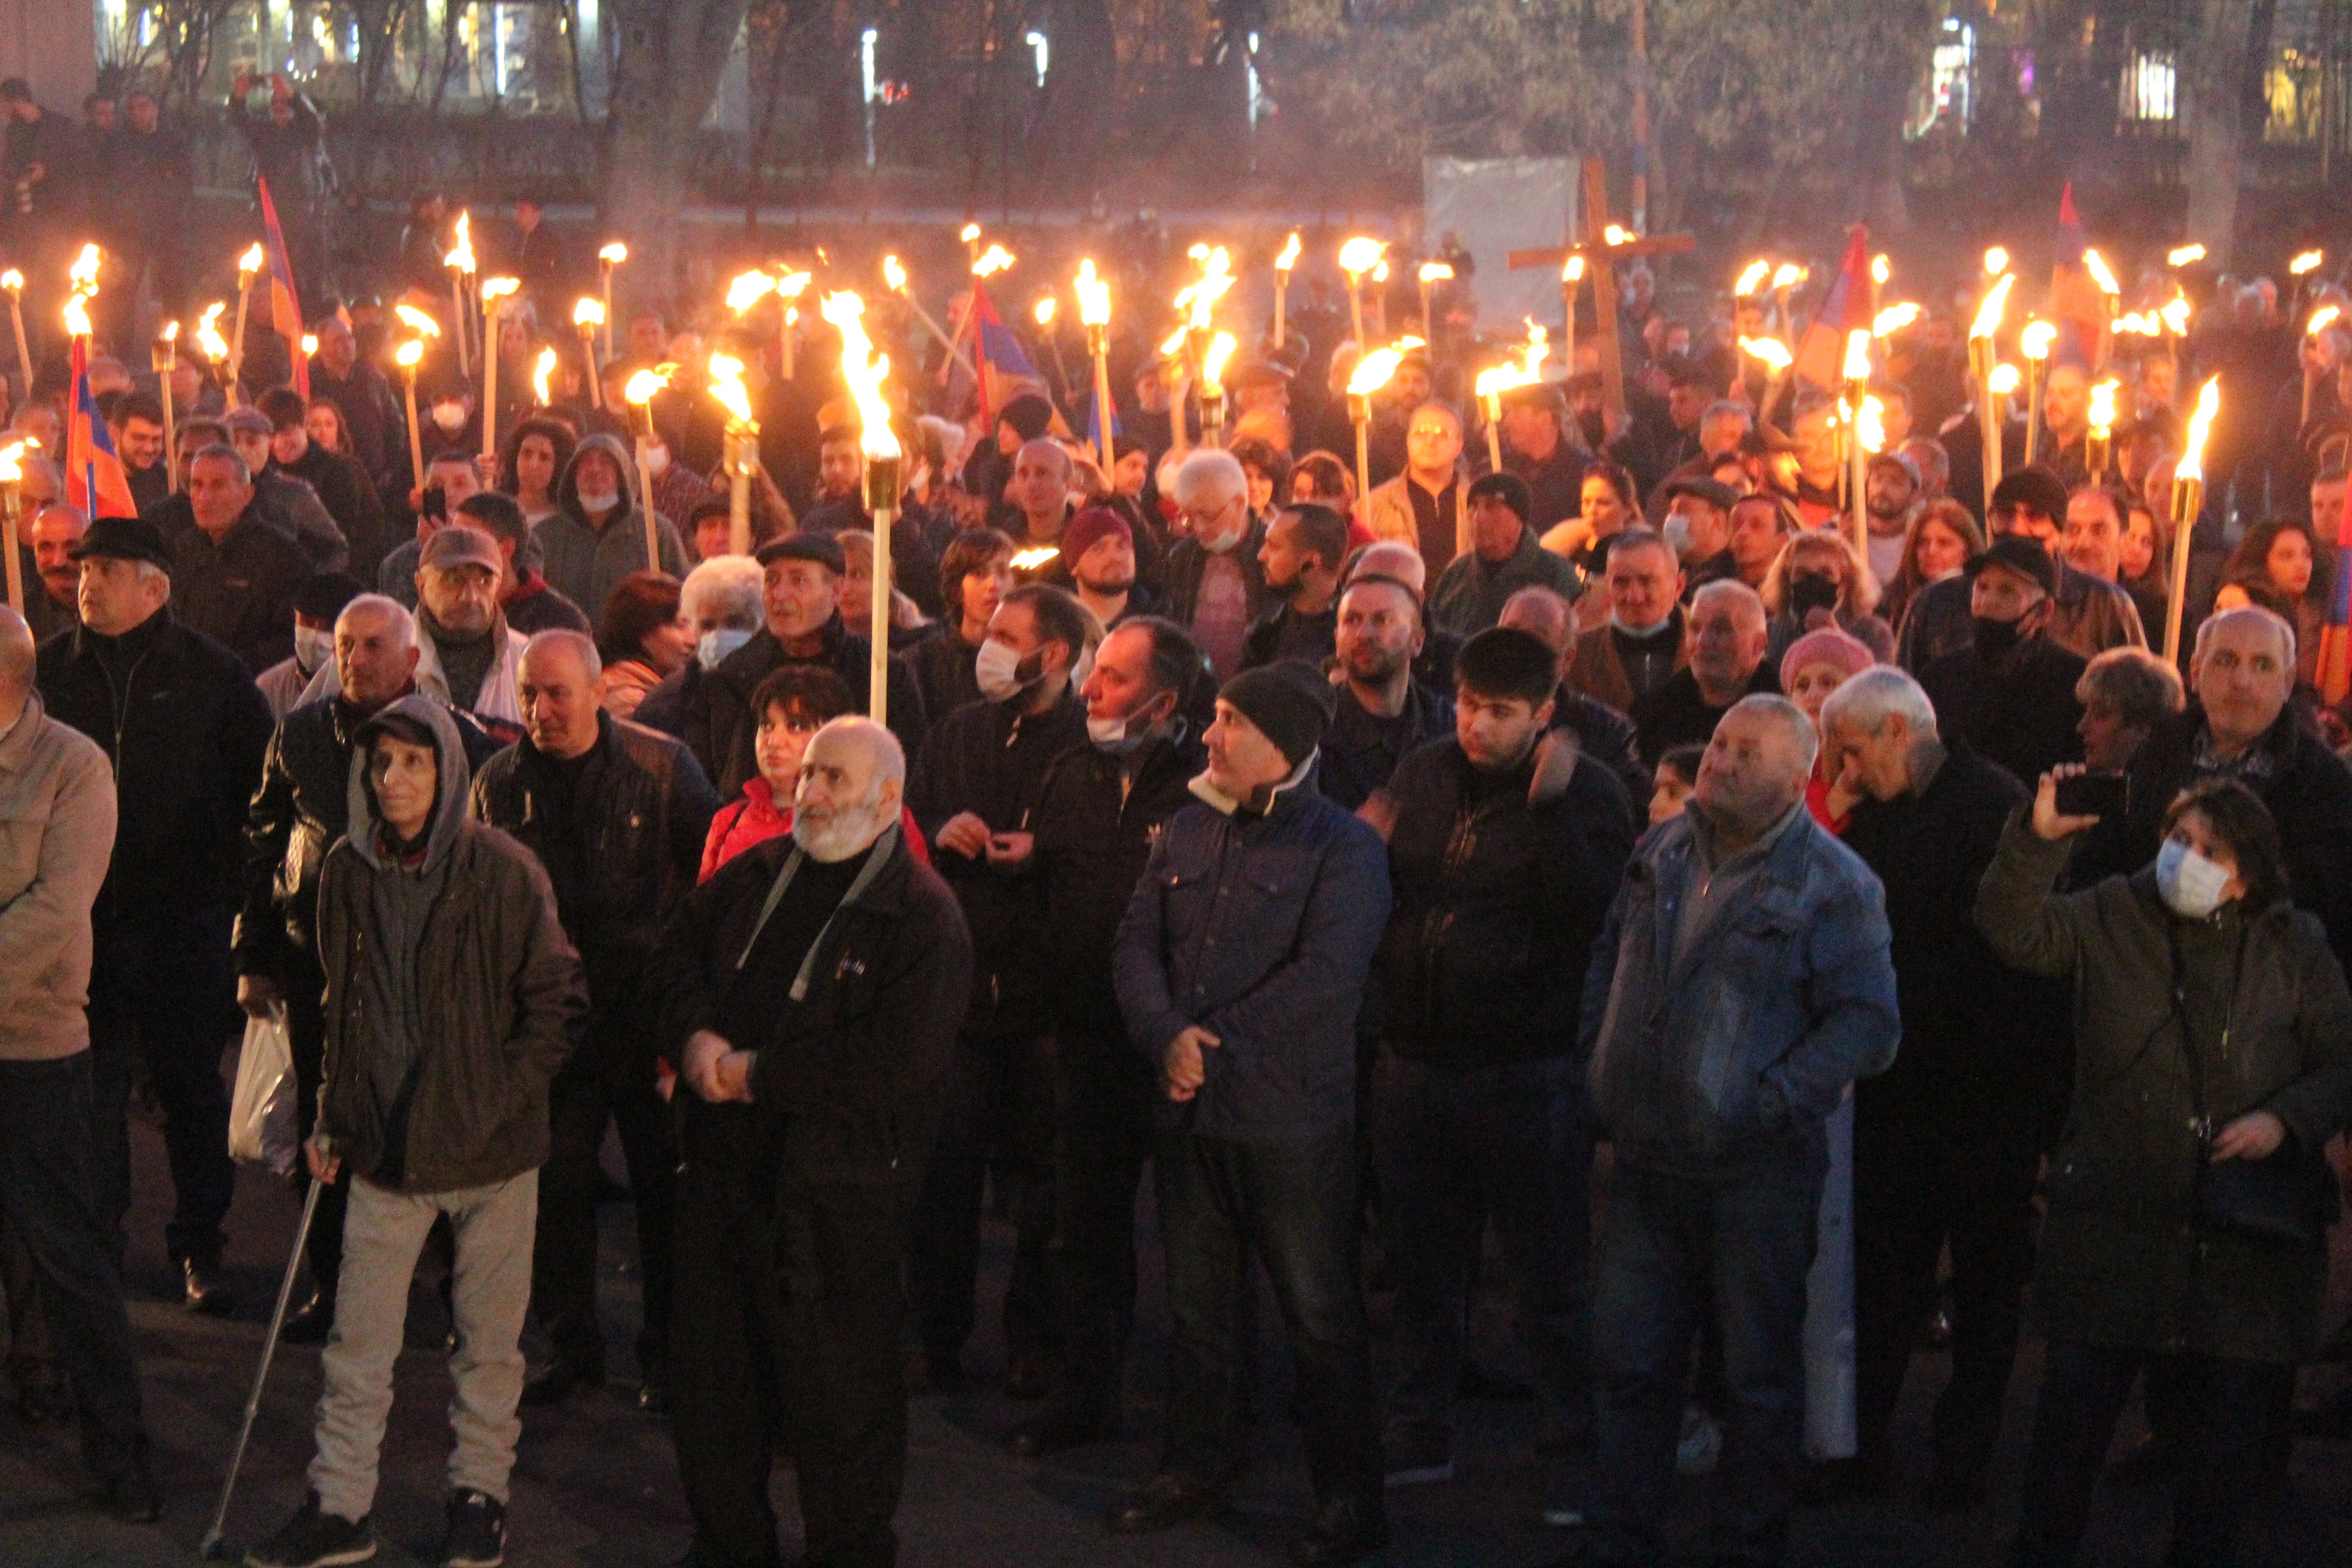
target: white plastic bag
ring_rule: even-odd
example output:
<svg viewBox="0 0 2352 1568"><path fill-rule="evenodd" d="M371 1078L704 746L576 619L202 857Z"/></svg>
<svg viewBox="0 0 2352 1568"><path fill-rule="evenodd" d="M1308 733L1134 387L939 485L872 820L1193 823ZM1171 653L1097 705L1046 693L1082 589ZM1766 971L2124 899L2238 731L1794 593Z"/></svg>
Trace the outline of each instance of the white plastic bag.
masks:
<svg viewBox="0 0 2352 1568"><path fill-rule="evenodd" d="M236 1161L264 1164L281 1178L292 1173L298 1159L297 1089L283 1008L273 1008L268 1017L248 1017L239 1058L231 1113L228 1152Z"/></svg>

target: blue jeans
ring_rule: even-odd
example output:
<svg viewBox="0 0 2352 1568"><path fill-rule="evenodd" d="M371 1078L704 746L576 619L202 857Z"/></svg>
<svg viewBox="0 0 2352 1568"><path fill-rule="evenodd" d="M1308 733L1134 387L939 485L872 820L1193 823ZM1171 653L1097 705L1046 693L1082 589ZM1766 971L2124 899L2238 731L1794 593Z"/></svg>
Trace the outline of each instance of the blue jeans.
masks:
<svg viewBox="0 0 2352 1568"><path fill-rule="evenodd" d="M87 1050L59 1060L0 1062L0 1211L31 1254L55 1355L71 1377L83 1427L85 1455L101 1478L110 1479L143 1444L141 1391L112 1241L98 1210L90 1131L91 1058Z"/></svg>
<svg viewBox="0 0 2352 1568"><path fill-rule="evenodd" d="M2140 1352L2059 1340L2049 1345L2028 1467L2020 1531L2011 1560L2012 1568L2071 1568L2087 1525L2095 1487L2133 1379L2146 1365L2153 1390L2161 1376L2177 1404L2176 1430L2164 1435L2179 1444L2171 1543L2167 1561L2174 1568L2218 1568L2232 1562L2241 1525L2290 1420L2295 1373L2291 1365L2191 1355L2160 1358Z"/></svg>
<svg viewBox="0 0 2352 1568"><path fill-rule="evenodd" d="M1696 1178L1618 1163L1604 1211L1595 1309L1596 1417L1601 1489L1595 1548L1596 1561L1652 1565L1664 1559L1658 1528L1672 1498L1675 1451L1693 1344L1703 1315L1711 1313L1721 1336L1730 1402L1716 1484L1712 1553L1717 1562L1770 1565L1782 1563L1802 1443L1805 1393L1801 1335L1827 1155L1818 1140L1725 1175Z"/></svg>
<svg viewBox="0 0 2352 1568"><path fill-rule="evenodd" d="M1516 1337L1536 1364L1541 1418L1538 1447L1553 1454L1580 1454L1591 1445L1590 1180L1592 1145L1575 1067L1561 1058L1464 1071L1417 1063L1388 1052L1375 1068L1370 1113L1372 1142L1385 1201L1382 1215L1397 1288L1394 1325L1399 1373L1387 1401L1387 1436L1401 1452L1446 1451L1453 1436L1452 1407L1461 1374L1467 1294L1487 1222L1492 1219L1508 1268Z"/></svg>
<svg viewBox="0 0 2352 1568"><path fill-rule="evenodd" d="M1207 1480L1230 1477L1239 1469L1250 1430L1242 1313L1253 1255L1264 1264L1279 1306L1296 1366L1297 1392L1311 1478L1318 1501L1348 1497L1377 1506L1382 1491L1382 1467L1358 1268L1357 1152L1351 1124L1301 1143L1251 1144L1185 1134L1163 1133L1157 1147L1155 1169L1171 1318L1171 1372L1163 1471Z"/></svg>

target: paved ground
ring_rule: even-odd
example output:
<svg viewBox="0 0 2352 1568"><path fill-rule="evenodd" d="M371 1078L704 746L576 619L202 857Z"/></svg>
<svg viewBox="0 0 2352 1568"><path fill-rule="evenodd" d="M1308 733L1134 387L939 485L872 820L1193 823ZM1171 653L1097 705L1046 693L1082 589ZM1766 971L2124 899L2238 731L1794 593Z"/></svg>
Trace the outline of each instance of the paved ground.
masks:
<svg viewBox="0 0 2352 1568"><path fill-rule="evenodd" d="M1139 1542L1109 1538L1098 1524L1104 1508L1149 1475L1160 1393L1157 1339L1141 1348L1132 1439L1046 1464L1013 1460L1001 1441L1024 1410L987 1388L1002 1357L987 1330L969 1356L977 1393L916 1402L903 1534L909 1568L1055 1568L1065 1565L1271 1568L1306 1496L1297 1434L1282 1415L1289 1384L1279 1352L1269 1346L1255 1463L1234 1519ZM169 1300L159 1230L165 1202L161 1142L140 1127L131 1305L168 1509L160 1525L138 1530L109 1523L77 1505L81 1476L69 1435L0 1415L0 1563L8 1568L154 1568L192 1563L212 1508L299 1205L281 1186L246 1172L232 1218L232 1262L245 1305L227 1321L193 1319ZM515 1485L512 1563L541 1568L648 1568L676 1561L689 1534L665 1424L636 1413L619 1381L611 1391L528 1419ZM1577 1539L1535 1521L1536 1473L1517 1453L1529 1406L1483 1402L1467 1406L1461 1480L1398 1498L1396 1568L1532 1568L1570 1555ZM1948 1568L1997 1564L2011 1524L2039 1355L2029 1354L2015 1384L1993 1503L1962 1521L1932 1519L1916 1504L1856 1506L1801 1513L1793 1555L1798 1563ZM444 1321L432 1290L415 1295L377 1515L386 1564L428 1563L438 1531L448 1382L437 1351ZM287 1348L274 1370L228 1532L235 1544L258 1540L299 1501L318 1376L316 1352ZM2245 1562L2290 1568L2352 1562L2352 1444L2306 1442L2297 1447L2292 1494L2263 1506ZM2167 1500L2162 1491L2107 1489L2085 1561L2114 1568L2160 1563ZM604 1209L607 1318L614 1367L625 1373L635 1310L625 1206ZM1917 1460L1925 1400L1944 1375L1938 1358L1920 1358L1906 1412L1906 1452ZM1160 1321L1157 1270L1148 1270L1143 1322ZM1706 1485L1689 1483L1684 1521L1701 1518ZM1481 1332L1503 1360L1492 1303L1481 1307ZM2309 1375L2305 1394L2324 1393L2343 1373ZM1003 1236L992 1236L991 1281L1001 1280ZM778 1484L779 1505L794 1529L788 1473Z"/></svg>

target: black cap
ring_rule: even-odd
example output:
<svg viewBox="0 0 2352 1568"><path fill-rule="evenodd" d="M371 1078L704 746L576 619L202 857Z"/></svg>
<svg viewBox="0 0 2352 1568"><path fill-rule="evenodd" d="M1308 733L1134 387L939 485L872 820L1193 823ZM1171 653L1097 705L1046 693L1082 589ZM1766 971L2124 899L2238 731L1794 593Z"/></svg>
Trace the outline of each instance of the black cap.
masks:
<svg viewBox="0 0 2352 1568"><path fill-rule="evenodd" d="M159 527L148 519L108 517L93 521L79 544L69 553L74 562L93 557L148 562L169 573L174 564Z"/></svg>
<svg viewBox="0 0 2352 1568"><path fill-rule="evenodd" d="M1529 488L1524 479L1514 474L1497 471L1482 476L1469 486L1466 498L1474 503L1483 496L1493 496L1517 514L1524 524L1532 514L1532 499Z"/></svg>
<svg viewBox="0 0 2352 1568"><path fill-rule="evenodd" d="M1237 710L1273 742L1295 768L1319 746L1336 706L1336 696L1329 682L1315 666L1286 659L1244 672L1231 679L1218 693L1219 699Z"/></svg>
<svg viewBox="0 0 2352 1568"><path fill-rule="evenodd" d="M2067 488L2053 471L2037 464L2008 472L1996 486L1988 509L1988 515L2008 506L2021 505L2057 521L2065 519L2069 497Z"/></svg>
<svg viewBox="0 0 2352 1568"><path fill-rule="evenodd" d="M834 536L829 533L800 531L773 540L760 548L754 559L763 566L782 560L801 560L824 565L836 576L845 575L845 559L839 544Z"/></svg>
<svg viewBox="0 0 2352 1568"><path fill-rule="evenodd" d="M1727 515L1741 498L1738 493L1727 485L1706 475L1696 475L1668 480L1662 492L1668 502L1682 495L1691 495L1709 503Z"/></svg>
<svg viewBox="0 0 2352 1568"><path fill-rule="evenodd" d="M2031 536L2012 534L1997 537L1987 550L1969 560L1964 570L1971 581L1987 567L1999 566L2035 582L2046 596L2054 596L2057 586L2057 569L2044 545Z"/></svg>

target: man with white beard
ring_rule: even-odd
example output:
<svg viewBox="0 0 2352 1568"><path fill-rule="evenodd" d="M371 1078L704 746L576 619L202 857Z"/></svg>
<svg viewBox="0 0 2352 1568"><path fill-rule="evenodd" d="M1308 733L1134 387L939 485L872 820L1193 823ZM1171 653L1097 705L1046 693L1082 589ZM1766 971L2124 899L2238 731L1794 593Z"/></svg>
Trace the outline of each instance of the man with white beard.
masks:
<svg viewBox="0 0 2352 1568"><path fill-rule="evenodd" d="M953 893L909 852L899 833L906 760L889 731L862 717L831 721L809 741L795 795L793 832L739 856L688 897L667 929L650 971L664 995L659 1040L679 1067L683 1105L672 1350L674 1436L696 1531L689 1560L711 1564L774 1562L776 1524L767 1486L778 1434L789 1437L810 1563L888 1564L897 1557L893 1521L906 1468L906 1392L900 1349L905 1215L921 1186L972 971L969 933Z"/></svg>

